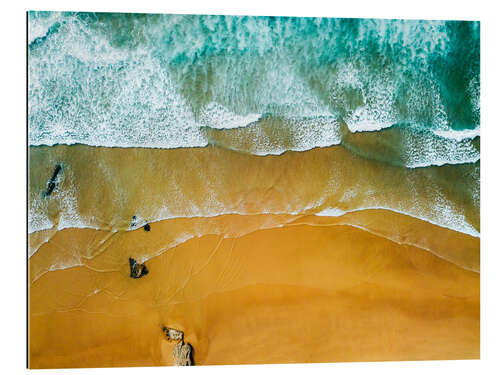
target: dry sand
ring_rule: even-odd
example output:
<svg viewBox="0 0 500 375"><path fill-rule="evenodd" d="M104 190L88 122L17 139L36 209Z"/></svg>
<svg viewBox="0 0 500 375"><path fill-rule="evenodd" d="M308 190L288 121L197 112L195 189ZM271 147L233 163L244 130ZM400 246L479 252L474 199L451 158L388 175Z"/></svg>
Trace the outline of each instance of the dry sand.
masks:
<svg viewBox="0 0 500 375"><path fill-rule="evenodd" d="M138 230L112 233L90 229L69 229L32 235L31 241L48 239L30 259L30 289L29 364L31 368L88 367L169 365L173 363L172 352L175 343L167 341L162 331L164 325L184 331L186 341L193 345L195 365L354 361L456 359L479 358L479 239L448 230L416 219L382 210L373 210L339 218L281 215L262 215L250 216L228 215L212 218L173 219L151 224L151 231ZM149 273L140 279L130 279L129 256L145 260ZM205 233L174 246L170 240L184 230L188 232L194 228L205 228ZM384 228L393 225L407 226L406 235L392 240L383 237ZM70 260L81 265L46 272L54 264L63 265ZM371 231L357 228L361 223Z"/></svg>

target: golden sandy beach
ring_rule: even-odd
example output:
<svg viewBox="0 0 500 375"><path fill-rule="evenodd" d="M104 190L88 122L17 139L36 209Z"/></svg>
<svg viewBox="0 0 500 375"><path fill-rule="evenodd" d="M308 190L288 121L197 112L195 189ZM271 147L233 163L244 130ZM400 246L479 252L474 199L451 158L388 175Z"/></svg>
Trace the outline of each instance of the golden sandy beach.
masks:
<svg viewBox="0 0 500 375"><path fill-rule="evenodd" d="M194 347L195 365L269 363L479 358L479 275L418 247L400 244L344 223L355 219L302 216L292 220L290 216L272 217L273 221L287 223L280 227L258 230L239 236L231 236L265 217L245 217L230 215L212 218L174 219L151 224L151 232L140 229L112 234L92 229L66 229L58 232L30 258L30 368L171 365L173 344L167 341L161 329L164 325L184 331L186 340ZM140 279L130 279L128 257L141 258L141 248L152 247L161 248L167 232L187 227L190 221L200 221L206 227L215 226L227 228L226 235L209 234L189 240L146 261L150 274ZM478 270L479 239L457 234L455 261ZM80 248L82 265L46 273L42 271L69 246ZM382 211L371 213L373 223L401 222L401 215ZM441 239L447 230L420 221L421 228ZM475 252L472 260L462 254L465 250ZM99 249L95 254L85 253L91 248ZM453 241L453 232L447 237Z"/></svg>

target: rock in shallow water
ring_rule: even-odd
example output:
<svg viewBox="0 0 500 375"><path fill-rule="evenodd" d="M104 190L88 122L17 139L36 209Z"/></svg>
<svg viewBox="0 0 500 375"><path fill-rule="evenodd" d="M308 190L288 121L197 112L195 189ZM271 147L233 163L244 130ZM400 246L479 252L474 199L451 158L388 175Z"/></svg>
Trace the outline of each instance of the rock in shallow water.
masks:
<svg viewBox="0 0 500 375"><path fill-rule="evenodd" d="M130 228L134 228L137 224L137 217L134 215L132 218L131 222L130 223Z"/></svg>
<svg viewBox="0 0 500 375"><path fill-rule="evenodd" d="M62 167L60 164L56 164L54 171L52 176L47 183L47 187L45 191L43 192L43 196L46 197L50 196L55 189L58 187L57 178L62 169Z"/></svg>

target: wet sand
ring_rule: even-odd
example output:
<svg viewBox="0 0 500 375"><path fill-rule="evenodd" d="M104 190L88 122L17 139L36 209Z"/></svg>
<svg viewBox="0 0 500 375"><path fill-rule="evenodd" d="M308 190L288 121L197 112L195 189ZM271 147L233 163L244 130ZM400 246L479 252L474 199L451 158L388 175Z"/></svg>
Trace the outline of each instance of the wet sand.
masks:
<svg viewBox="0 0 500 375"><path fill-rule="evenodd" d="M113 233L91 229L67 229L55 232L30 259L30 321L29 340L31 368L171 365L173 344L167 341L161 329L164 325L184 331L186 341L194 347L194 364L227 364L452 359L479 358L479 239L438 227L426 222L380 210L340 218L282 215L264 215L250 216L228 215L212 218L173 219L151 224L151 231L137 230ZM149 274L139 279L131 279L128 261L129 256L145 260ZM403 227L398 233L414 233L396 241L383 237L381 231L394 227L395 223ZM194 228L205 228L198 235L172 247L171 239L183 231L194 233ZM51 265L68 261L69 257L80 266L46 272ZM358 228L361 220L371 231Z"/></svg>

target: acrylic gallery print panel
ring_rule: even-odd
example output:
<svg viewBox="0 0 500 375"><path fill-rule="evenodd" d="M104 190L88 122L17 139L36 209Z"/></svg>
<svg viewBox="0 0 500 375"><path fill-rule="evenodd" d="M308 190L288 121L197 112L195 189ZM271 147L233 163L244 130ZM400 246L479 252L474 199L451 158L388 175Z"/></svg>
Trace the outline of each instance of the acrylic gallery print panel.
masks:
<svg viewBox="0 0 500 375"><path fill-rule="evenodd" d="M480 162L480 42L479 22L190 15L51 12L28 11L28 214L29 368L39 368L280 363L401 360L470 359L479 358Z"/></svg>

